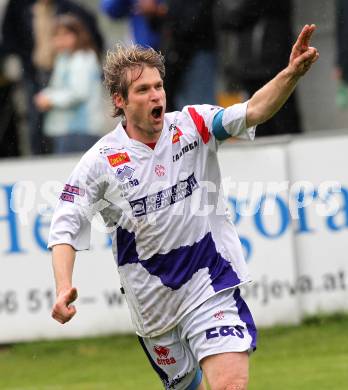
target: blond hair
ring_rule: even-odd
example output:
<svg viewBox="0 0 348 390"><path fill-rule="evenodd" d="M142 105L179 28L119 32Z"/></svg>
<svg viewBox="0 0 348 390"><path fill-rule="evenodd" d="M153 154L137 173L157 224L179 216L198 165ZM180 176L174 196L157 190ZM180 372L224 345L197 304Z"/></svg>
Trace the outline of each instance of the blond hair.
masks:
<svg viewBox="0 0 348 390"><path fill-rule="evenodd" d="M126 100L128 97L128 90L129 86L133 80L129 80L127 76L127 71L137 68L140 70L138 77L140 77L145 66L156 68L159 72L162 79L163 79L165 75L164 56L150 47L143 47L139 45L124 46L122 45L116 45L115 50L107 52L104 67L104 83L109 92L112 97L116 94L121 95ZM113 116L115 117L123 114L123 109L116 107L115 108Z"/></svg>

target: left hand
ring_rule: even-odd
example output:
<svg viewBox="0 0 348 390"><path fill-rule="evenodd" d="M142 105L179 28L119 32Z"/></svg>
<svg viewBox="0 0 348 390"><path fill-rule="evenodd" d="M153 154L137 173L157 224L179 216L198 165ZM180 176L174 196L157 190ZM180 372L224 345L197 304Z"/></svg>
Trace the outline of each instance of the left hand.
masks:
<svg viewBox="0 0 348 390"><path fill-rule="evenodd" d="M34 96L34 100L35 104L39 111L44 112L49 111L52 107L52 103L50 99L44 94L42 93L38 93L38 94Z"/></svg>
<svg viewBox="0 0 348 390"><path fill-rule="evenodd" d="M291 53L288 68L295 77L299 77L304 75L317 60L319 58L319 54L316 48L309 46L310 41L313 34L317 27L313 24L311 25L305 25L302 30L298 37L296 42L293 47Z"/></svg>
<svg viewBox="0 0 348 390"><path fill-rule="evenodd" d="M65 289L58 294L56 301L53 307L52 313L52 317L57 321L63 324L71 320L72 317L76 314L76 310L75 306L70 304L77 299L78 295L77 293L77 289L73 287Z"/></svg>

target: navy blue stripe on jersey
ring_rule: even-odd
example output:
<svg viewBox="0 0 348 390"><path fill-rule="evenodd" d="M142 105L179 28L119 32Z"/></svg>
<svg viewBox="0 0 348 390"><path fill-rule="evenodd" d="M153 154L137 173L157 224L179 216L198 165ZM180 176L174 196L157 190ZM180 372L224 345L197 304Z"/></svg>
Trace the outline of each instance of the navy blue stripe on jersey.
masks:
<svg viewBox="0 0 348 390"><path fill-rule="evenodd" d="M157 254L146 260L139 260L138 254L136 248L135 235L118 226L117 231L118 265L123 266L127 264L139 263L152 275L159 277L164 286L177 290L190 280L191 280L194 274L201 269L208 268L212 286L215 292L238 285L240 280L228 260L224 259L217 250L210 231L201 240L191 245L183 246L172 250L165 254Z"/></svg>
<svg viewBox="0 0 348 390"><path fill-rule="evenodd" d="M152 357L147 349L143 340L142 337L138 336L138 339L151 365L156 372L157 373L164 384L169 384L169 378L166 372L159 367L156 363L152 358Z"/></svg>
<svg viewBox="0 0 348 390"><path fill-rule="evenodd" d="M214 135L216 139L222 141L226 139L231 137L231 135L227 133L227 132L223 126L222 121L224 110L220 110L214 117L213 121L213 125L212 130Z"/></svg>
<svg viewBox="0 0 348 390"><path fill-rule="evenodd" d="M254 351L256 349L257 337L257 331L253 318L249 309L246 303L243 299L240 294L240 290L241 289L237 288L234 293L234 297L238 311L239 316L242 321L245 322L248 332L252 339L251 346L251 347Z"/></svg>

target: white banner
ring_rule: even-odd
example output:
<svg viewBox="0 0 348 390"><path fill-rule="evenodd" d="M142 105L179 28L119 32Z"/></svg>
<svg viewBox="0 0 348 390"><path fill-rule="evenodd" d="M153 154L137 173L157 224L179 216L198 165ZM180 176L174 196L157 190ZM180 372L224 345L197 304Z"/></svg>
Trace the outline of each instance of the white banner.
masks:
<svg viewBox="0 0 348 390"><path fill-rule="evenodd" d="M243 293L259 326L279 324L297 323L304 315L348 310L348 263L347 259L348 201L348 177L345 170L348 165L348 136L313 139L298 139L290 144L270 145L238 145L223 147L219 152L224 188L227 195L232 219L235 223L254 282L243 286ZM79 157L45 157L38 160L5 160L0 163L0 343L47 338L75 337L133 331L125 301L120 291L120 285L108 237L92 228L92 249L78 254L75 265L74 284L78 289L79 297L76 303L78 313L72 321L62 326L49 317L55 295L50 253L45 249L52 210L66 180Z"/></svg>
<svg viewBox="0 0 348 390"><path fill-rule="evenodd" d="M297 190L292 193L293 198L297 198L305 206L300 208L297 216L293 217L297 258L298 278L301 288L301 308L304 315L336 312L348 309L348 177L347 173L348 161L348 136L338 136L313 139L307 139L295 141L289 146L289 155L291 179L297 184Z"/></svg>

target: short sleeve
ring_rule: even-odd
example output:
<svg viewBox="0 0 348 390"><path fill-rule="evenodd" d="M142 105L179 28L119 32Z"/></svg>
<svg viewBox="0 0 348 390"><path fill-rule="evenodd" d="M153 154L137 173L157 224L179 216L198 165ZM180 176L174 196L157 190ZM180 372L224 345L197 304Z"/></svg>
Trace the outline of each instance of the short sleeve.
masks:
<svg viewBox="0 0 348 390"><path fill-rule="evenodd" d="M97 157L91 156L87 153L80 161L65 184L54 212L51 224L48 242L48 248L52 248L55 244L70 244L76 251L89 249L92 218L96 213L98 203L103 197L106 190L106 186L107 180L105 180L106 174L102 163Z"/></svg>
<svg viewBox="0 0 348 390"><path fill-rule="evenodd" d="M221 141L226 139L232 136L237 137L242 139L253 140L255 137L255 132L256 126L247 127L246 121L246 117L248 101L247 102L235 104L225 109L218 112L213 121L213 133L217 139Z"/></svg>
<svg viewBox="0 0 348 390"><path fill-rule="evenodd" d="M215 145L215 138L213 132L213 122L215 115L223 109L222 107L205 104L202 105L185 106L183 110L189 117L193 122L198 133L201 139L203 144Z"/></svg>
<svg viewBox="0 0 348 390"><path fill-rule="evenodd" d="M222 141L231 137L253 140L255 136L255 132L256 126L251 127L247 127L246 121L246 117L248 101L247 102L235 104L224 109L223 107L208 105L202 105L186 106L184 109L188 114L194 123L197 130L204 144L207 144L217 146L218 141Z"/></svg>

